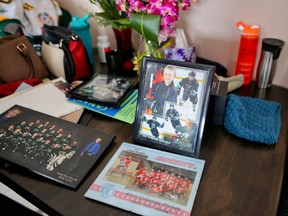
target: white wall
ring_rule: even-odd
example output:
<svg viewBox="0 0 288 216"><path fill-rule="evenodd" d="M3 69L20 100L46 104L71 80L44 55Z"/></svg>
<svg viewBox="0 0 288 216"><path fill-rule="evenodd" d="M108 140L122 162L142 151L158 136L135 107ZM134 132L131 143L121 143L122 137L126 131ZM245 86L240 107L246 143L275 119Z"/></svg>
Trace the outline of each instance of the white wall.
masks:
<svg viewBox="0 0 288 216"><path fill-rule="evenodd" d="M249 25L258 24L261 28L261 38L271 37L283 40L285 44L277 63L276 73L273 82L276 85L288 88L288 28L286 22L288 19L288 0L277 0L273 1L269 0L199 0L186 11L181 13L180 20L176 23L176 27L183 28L186 34L189 43L193 43L197 45L198 53L199 56L218 62L227 68L229 76L234 74L237 58L240 39L240 32L235 23L240 20ZM90 4L89 0L58 0L59 4L70 12L73 16L83 16L87 13L81 8L86 8L91 11L98 10L94 5ZM92 40L93 40L93 46L96 47L96 38L98 35L105 34L109 35L112 48L117 47L112 29L109 27L106 28L97 26L93 19L90 19ZM261 52L261 41L260 39L258 53L255 70L256 71ZM135 33L133 39L136 49L138 45L137 33Z"/></svg>

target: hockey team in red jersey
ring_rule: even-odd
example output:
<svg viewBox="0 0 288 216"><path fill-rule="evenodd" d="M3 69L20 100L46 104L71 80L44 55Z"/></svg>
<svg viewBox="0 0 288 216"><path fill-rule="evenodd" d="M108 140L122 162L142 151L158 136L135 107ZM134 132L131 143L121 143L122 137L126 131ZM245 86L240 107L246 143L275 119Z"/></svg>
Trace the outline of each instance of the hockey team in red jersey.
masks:
<svg viewBox="0 0 288 216"><path fill-rule="evenodd" d="M135 176L135 180L132 185L137 185L139 188L147 190L152 193L155 194L167 197L167 198L175 200L175 201L181 198L184 199L188 198L187 194L191 184L190 180L184 176L180 173L176 174L173 170L168 171L163 169L156 170L152 169L150 170L146 167L142 167L144 168L139 169Z"/></svg>

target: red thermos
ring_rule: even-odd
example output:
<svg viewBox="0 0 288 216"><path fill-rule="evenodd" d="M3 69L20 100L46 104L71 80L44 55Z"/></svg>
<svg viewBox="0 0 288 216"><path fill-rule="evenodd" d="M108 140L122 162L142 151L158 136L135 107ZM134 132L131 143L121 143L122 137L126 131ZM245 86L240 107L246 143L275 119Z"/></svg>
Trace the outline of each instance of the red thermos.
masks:
<svg viewBox="0 0 288 216"><path fill-rule="evenodd" d="M241 31L241 36L240 45L239 49L237 62L236 66L236 70L235 75L242 74L244 75L244 84L248 84L252 81L254 71L256 58L257 54L258 45L260 29L258 25L251 25L253 26L246 25L240 21L236 23L238 27Z"/></svg>

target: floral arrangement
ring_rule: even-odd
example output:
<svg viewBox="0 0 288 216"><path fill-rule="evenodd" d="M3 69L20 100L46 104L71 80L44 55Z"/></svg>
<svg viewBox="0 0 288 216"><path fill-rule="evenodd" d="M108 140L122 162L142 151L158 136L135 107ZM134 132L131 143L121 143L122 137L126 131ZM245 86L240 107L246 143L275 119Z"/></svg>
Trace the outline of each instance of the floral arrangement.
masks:
<svg viewBox="0 0 288 216"><path fill-rule="evenodd" d="M101 12L91 13L90 14L96 21L99 24L103 26L111 26L116 29L132 28L143 36L145 40L144 50L141 54L139 51L133 60L134 70L139 71L139 64L144 56L151 55L155 57L162 58L163 54L157 50L159 47L163 47L169 40L170 37L175 36L174 26L176 21L180 18L179 12L181 10L185 11L190 5L190 0L88 0L93 4L99 6L102 10ZM196 3L196 0L192 1Z"/></svg>
<svg viewBox="0 0 288 216"><path fill-rule="evenodd" d="M159 45L164 42L170 37L174 35L174 30L175 22L180 18L179 13L180 9L185 10L190 6L190 0L89 0L90 2L99 6L104 11L89 14L94 17L98 24L105 26L111 25L114 28L121 29L131 27L142 35L156 45Z"/></svg>
<svg viewBox="0 0 288 216"><path fill-rule="evenodd" d="M173 36L175 23L179 18L179 9L186 10L190 5L190 0L134 0L115 0L117 6L117 10L122 14L124 12L130 20L131 26L141 34L145 37L145 36L150 37L149 39L156 43L155 36L157 36L158 43L159 45L163 42L167 40L169 36ZM145 29L146 31L151 35L146 35Z"/></svg>

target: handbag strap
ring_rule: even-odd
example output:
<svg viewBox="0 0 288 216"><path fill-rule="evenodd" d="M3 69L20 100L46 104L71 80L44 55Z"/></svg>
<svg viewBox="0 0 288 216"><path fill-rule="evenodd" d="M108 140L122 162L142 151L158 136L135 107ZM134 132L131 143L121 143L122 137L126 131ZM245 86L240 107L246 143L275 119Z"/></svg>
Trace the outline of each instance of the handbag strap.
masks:
<svg viewBox="0 0 288 216"><path fill-rule="evenodd" d="M30 70L30 74L28 78L26 79L31 79L34 75L35 71L29 51L27 47L24 43L18 43L16 47L17 49L21 54L27 62L29 66Z"/></svg>
<svg viewBox="0 0 288 216"><path fill-rule="evenodd" d="M45 24L44 25L42 34L42 38L45 43L60 44L62 40L68 41L71 40L75 40L73 41L79 40L79 36L70 29L72 28L61 26L52 26Z"/></svg>
<svg viewBox="0 0 288 216"><path fill-rule="evenodd" d="M72 54L70 50L69 49L69 41L61 40L60 47L63 49L64 53L64 64L65 74L66 80L70 83L72 82L75 76L75 66Z"/></svg>

